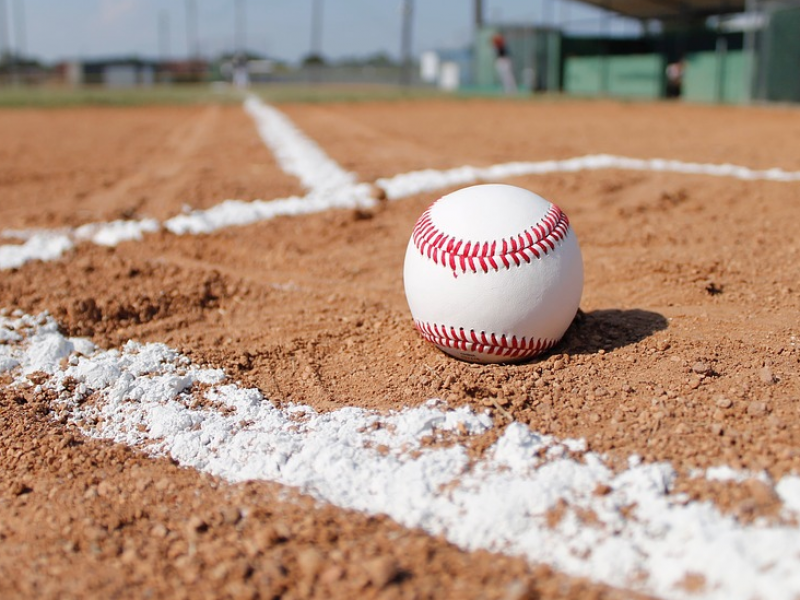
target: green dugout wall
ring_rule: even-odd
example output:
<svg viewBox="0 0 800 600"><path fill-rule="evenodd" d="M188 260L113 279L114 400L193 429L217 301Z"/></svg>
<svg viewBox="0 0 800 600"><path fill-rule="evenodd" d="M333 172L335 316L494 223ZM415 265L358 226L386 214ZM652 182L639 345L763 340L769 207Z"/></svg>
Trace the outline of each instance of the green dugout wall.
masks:
<svg viewBox="0 0 800 600"><path fill-rule="evenodd" d="M603 96L651 99L661 97L663 93L664 81L664 59L658 55L629 55L627 56L609 56L573 57L566 60L564 66L564 91L569 94L585 96Z"/></svg>
<svg viewBox="0 0 800 600"><path fill-rule="evenodd" d="M573 95L652 99L663 97L664 93L666 61L660 54L642 55L570 58L565 61L564 91ZM682 98L688 101L738 104L746 102L750 99L749 85L753 61L750 54L742 50L717 52L700 52L689 54L685 60Z"/></svg>
<svg viewBox="0 0 800 600"><path fill-rule="evenodd" d="M745 48L745 38L741 32L720 32L703 27L677 28L662 35L635 39L593 39L565 38L564 92L575 95L649 99L664 98L666 90L666 67L670 62L683 60L684 70L682 98L697 102L740 103L750 101L754 62L751 48Z"/></svg>
<svg viewBox="0 0 800 600"><path fill-rule="evenodd" d="M800 102L800 3L776 2L768 5L766 12L768 19L765 27L760 34L758 42L758 57L754 79L755 97L762 100L788 102Z"/></svg>
<svg viewBox="0 0 800 600"><path fill-rule="evenodd" d="M683 91L683 98L689 101L738 104L748 102L750 98L750 82L753 62L752 55L744 51L725 51L721 52L706 52L689 55L686 62Z"/></svg>

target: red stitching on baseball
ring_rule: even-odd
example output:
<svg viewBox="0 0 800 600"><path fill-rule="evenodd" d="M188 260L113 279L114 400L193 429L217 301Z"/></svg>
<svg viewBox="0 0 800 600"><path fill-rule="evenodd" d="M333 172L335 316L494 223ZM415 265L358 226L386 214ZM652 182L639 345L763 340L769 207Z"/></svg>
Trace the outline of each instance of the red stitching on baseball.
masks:
<svg viewBox="0 0 800 600"><path fill-rule="evenodd" d="M459 240L440 231L433 222L431 214L432 206L425 211L415 225L412 234L412 241L420 253L430 259L436 264L451 268L454 273L458 271L487 272L491 270L497 271L502 267L509 270L513 264L519 267L523 262L530 263L533 258L539 259L556 249L556 243L565 238L569 230L569 219L558 206L553 205L537 224L532 225L521 233L501 240L485 241Z"/></svg>
<svg viewBox="0 0 800 600"><path fill-rule="evenodd" d="M499 336L495 333L479 332L448 326L428 323L415 320L415 327L424 339L436 345L468 352L474 352L507 357L513 359L531 358L552 348L559 340L538 339L512 336L508 339L504 334Z"/></svg>

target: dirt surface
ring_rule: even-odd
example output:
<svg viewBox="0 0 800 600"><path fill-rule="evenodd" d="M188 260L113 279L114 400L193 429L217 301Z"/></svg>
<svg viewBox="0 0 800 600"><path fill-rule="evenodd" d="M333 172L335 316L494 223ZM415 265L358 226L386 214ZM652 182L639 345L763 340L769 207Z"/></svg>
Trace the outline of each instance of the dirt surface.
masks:
<svg viewBox="0 0 800 600"><path fill-rule="evenodd" d="M240 106L215 106L202 107L110 108L79 108L63 110L12 110L2 114L3 133L0 137L0 191L3 201L3 229L70 226L120 219L155 218L161 219L178 214L186 207L193 209L207 208L227 199L269 199L301 192L295 180L277 167L271 153L254 133L252 123Z"/></svg>
<svg viewBox="0 0 800 600"><path fill-rule="evenodd" d="M800 472L800 348L799 184L663 173L609 170L520 177L506 181L535 191L559 205L569 216L582 248L586 276L581 311L563 340L550 354L521 365L475 366L448 358L415 334L404 298L401 273L405 248L416 218L442 192L422 194L365 211L332 211L300 217L284 217L201 236L177 236L163 232L109 249L83 243L60 260L0 272L0 307L53 314L66 334L87 336L106 349L132 340L164 342L203 364L224 368L236 380L259 389L276 404L305 403L323 411L350 405L379 409L418 405L434 397L491 411L498 426L517 419L540 432L587 440L589 447L621 462L636 453L646 461L669 461L684 477L677 486L693 498L711 500L741 520L775 516L775 499L754 483L739 488L687 477L693 469L720 466L767 471L773 477ZM147 589L155 597L393 597L579 598L627 595L499 555L461 552L445 542L382 520L319 505L266 482L234 486L112 444L84 439L51 420L45 399L7 387L0 394L0 540L0 591L4 597L142 596ZM789 110L600 102L438 101L284 106L280 108L331 157L366 182L412 170L572 157L595 153L800 170L800 112ZM280 170L241 107L209 107L0 112L0 222L3 228L54 227L119 218L167 217L229 199L276 199L301 192L295 180ZM481 439L470 450L479 455L492 439Z"/></svg>

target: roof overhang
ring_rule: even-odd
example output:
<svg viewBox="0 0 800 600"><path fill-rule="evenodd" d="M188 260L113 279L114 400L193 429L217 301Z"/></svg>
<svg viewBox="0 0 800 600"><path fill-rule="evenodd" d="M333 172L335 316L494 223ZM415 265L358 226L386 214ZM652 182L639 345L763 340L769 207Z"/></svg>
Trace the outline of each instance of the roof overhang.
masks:
<svg viewBox="0 0 800 600"><path fill-rule="evenodd" d="M624 16L638 19L681 20L697 19L715 15L744 12L746 4L745 0L581 0L583 3L614 12Z"/></svg>

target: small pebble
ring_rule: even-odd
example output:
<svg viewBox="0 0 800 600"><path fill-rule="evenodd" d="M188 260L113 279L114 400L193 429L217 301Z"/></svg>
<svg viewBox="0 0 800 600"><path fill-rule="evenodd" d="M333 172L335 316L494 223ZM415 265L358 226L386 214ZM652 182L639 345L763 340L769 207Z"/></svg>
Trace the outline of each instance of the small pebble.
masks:
<svg viewBox="0 0 800 600"><path fill-rule="evenodd" d="M237 507L228 505L221 509L221 514L224 524L234 525L238 523L241 519L242 515L240 509Z"/></svg>
<svg viewBox="0 0 800 600"><path fill-rule="evenodd" d="M722 409L726 409L731 407L733 403L729 398L722 396L718 396L715 403L717 407Z"/></svg>
<svg viewBox="0 0 800 600"><path fill-rule="evenodd" d="M158 538L164 538L169 534L168 529L164 525L159 523L153 526L150 531L151 536Z"/></svg>
<svg viewBox="0 0 800 600"><path fill-rule="evenodd" d="M603 483L598 483L594 490L594 495L599 496L605 496L609 494L613 491L613 488L607 484Z"/></svg>
<svg viewBox="0 0 800 600"><path fill-rule="evenodd" d="M744 485L748 490L752 499L759 505L764 506L776 503L780 501L779 497L772 487L761 481L754 479L750 479L744 482Z"/></svg>
<svg viewBox="0 0 800 600"><path fill-rule="evenodd" d="M208 525L199 515L195 515L188 519L187 527L190 532L199 533L204 532L208 530Z"/></svg>
<svg viewBox="0 0 800 600"><path fill-rule="evenodd" d="M708 368L706 364L702 362L698 362L693 365L692 370L694 373L699 374L707 374L708 372Z"/></svg>
<svg viewBox="0 0 800 600"><path fill-rule="evenodd" d="M776 380L772 371L770 367L764 367L759 371L759 376L762 382L769 385L774 384Z"/></svg>
<svg viewBox="0 0 800 600"><path fill-rule="evenodd" d="M33 491L29 485L22 481L16 481L11 484L10 489L11 494L15 496L20 496L29 493Z"/></svg>
<svg viewBox="0 0 800 600"><path fill-rule="evenodd" d="M379 557L367 562L364 566L371 584L378 589L383 589L395 579L399 575L400 570L395 560L391 557L387 556Z"/></svg>

